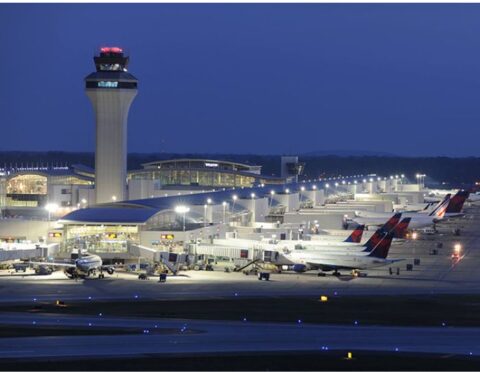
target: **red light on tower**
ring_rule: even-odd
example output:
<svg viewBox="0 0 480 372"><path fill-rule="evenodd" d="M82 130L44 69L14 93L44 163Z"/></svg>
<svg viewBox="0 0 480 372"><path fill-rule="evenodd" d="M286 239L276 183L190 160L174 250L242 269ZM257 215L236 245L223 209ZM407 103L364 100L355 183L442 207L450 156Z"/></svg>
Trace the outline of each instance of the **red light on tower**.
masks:
<svg viewBox="0 0 480 372"><path fill-rule="evenodd" d="M101 47L100 50L103 53L113 53L118 54L123 53L123 49L118 47Z"/></svg>

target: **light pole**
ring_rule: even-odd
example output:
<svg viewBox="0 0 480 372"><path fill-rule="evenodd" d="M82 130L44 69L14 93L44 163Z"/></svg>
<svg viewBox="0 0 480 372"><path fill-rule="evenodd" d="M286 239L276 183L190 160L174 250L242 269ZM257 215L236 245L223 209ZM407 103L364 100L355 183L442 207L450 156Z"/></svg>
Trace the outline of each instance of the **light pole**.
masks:
<svg viewBox="0 0 480 372"><path fill-rule="evenodd" d="M204 204L204 227L206 227L207 223L207 204Z"/></svg>
<svg viewBox="0 0 480 372"><path fill-rule="evenodd" d="M175 208L175 212L183 215L183 231L185 231L185 224L186 212L187 214L190 210L191 209L185 206L181 205L182 206L178 206Z"/></svg>
<svg viewBox="0 0 480 372"><path fill-rule="evenodd" d="M47 210L48 214L48 221L52 220L51 219L51 213L55 213L59 208L58 204L54 203L48 203L47 205L46 203L45 209Z"/></svg>
<svg viewBox="0 0 480 372"><path fill-rule="evenodd" d="M269 209L271 208L273 200L273 196L275 195L275 191L273 190L270 191L270 195L269 206L268 204Z"/></svg>
<svg viewBox="0 0 480 372"><path fill-rule="evenodd" d="M251 193L251 197L253 202L252 205L253 212L252 217L253 217L252 220L252 225L256 224L255 223L256 217L256 213L255 206L256 208L255 197L256 197L255 193Z"/></svg>
<svg viewBox="0 0 480 372"><path fill-rule="evenodd" d="M223 224L227 223L226 222L226 210L227 202L225 201L222 202L223 210Z"/></svg>
<svg viewBox="0 0 480 372"><path fill-rule="evenodd" d="M234 209L236 201L238 198L238 196L237 195L233 195L232 198L233 202L232 204L231 213L234 214Z"/></svg>
<svg viewBox="0 0 480 372"><path fill-rule="evenodd" d="M209 216L209 221L207 222L211 223L212 222L211 218L213 215L211 207L212 200L211 198L207 198L207 216Z"/></svg>

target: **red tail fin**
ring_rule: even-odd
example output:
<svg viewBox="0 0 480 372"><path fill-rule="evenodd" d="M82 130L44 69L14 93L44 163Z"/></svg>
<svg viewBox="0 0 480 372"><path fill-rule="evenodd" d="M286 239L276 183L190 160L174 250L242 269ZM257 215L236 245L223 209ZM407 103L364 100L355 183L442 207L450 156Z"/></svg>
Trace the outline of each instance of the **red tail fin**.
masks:
<svg viewBox="0 0 480 372"><path fill-rule="evenodd" d="M460 191L451 198L445 213L460 213L462 210L463 206L465 202L469 196L469 192L467 191Z"/></svg>
<svg viewBox="0 0 480 372"><path fill-rule="evenodd" d="M400 239L404 238L409 224L412 218L408 217L401 220L393 230L394 236L394 238Z"/></svg>
<svg viewBox="0 0 480 372"><path fill-rule="evenodd" d="M344 242L347 242L360 243L360 242L362 238L365 226L366 225L359 225L350 235L350 236L345 239Z"/></svg>
<svg viewBox="0 0 480 372"><path fill-rule="evenodd" d="M386 234L383 238L377 245L372 252L369 253L368 256L373 257L385 259L388 255L389 250L390 248L394 233L390 232L390 233Z"/></svg>

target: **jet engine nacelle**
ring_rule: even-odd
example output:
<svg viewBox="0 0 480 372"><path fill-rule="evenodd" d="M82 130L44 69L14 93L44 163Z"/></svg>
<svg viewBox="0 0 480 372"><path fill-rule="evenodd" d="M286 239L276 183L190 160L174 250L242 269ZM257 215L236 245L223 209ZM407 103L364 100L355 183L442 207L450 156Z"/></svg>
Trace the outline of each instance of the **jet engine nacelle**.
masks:
<svg viewBox="0 0 480 372"><path fill-rule="evenodd" d="M295 272L303 272L307 271L307 266L303 264L295 264L294 266L293 264L292 270Z"/></svg>
<svg viewBox="0 0 480 372"><path fill-rule="evenodd" d="M106 270L109 275L113 275L113 274L115 270L113 267L108 267Z"/></svg>

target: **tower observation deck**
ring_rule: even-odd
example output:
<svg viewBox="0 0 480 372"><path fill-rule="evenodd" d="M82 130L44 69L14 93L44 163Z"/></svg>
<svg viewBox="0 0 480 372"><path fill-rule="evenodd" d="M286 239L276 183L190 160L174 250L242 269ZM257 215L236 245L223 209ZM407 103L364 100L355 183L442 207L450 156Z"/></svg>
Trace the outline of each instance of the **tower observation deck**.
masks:
<svg viewBox="0 0 480 372"><path fill-rule="evenodd" d="M137 85L138 81L134 76L127 72L129 57L124 55L123 49L116 47L102 47L94 59L96 70L85 78L86 93L92 104L95 112L96 124L95 180L96 202L101 203L124 200L126 195L127 161L127 122L130 106L137 93Z"/></svg>

